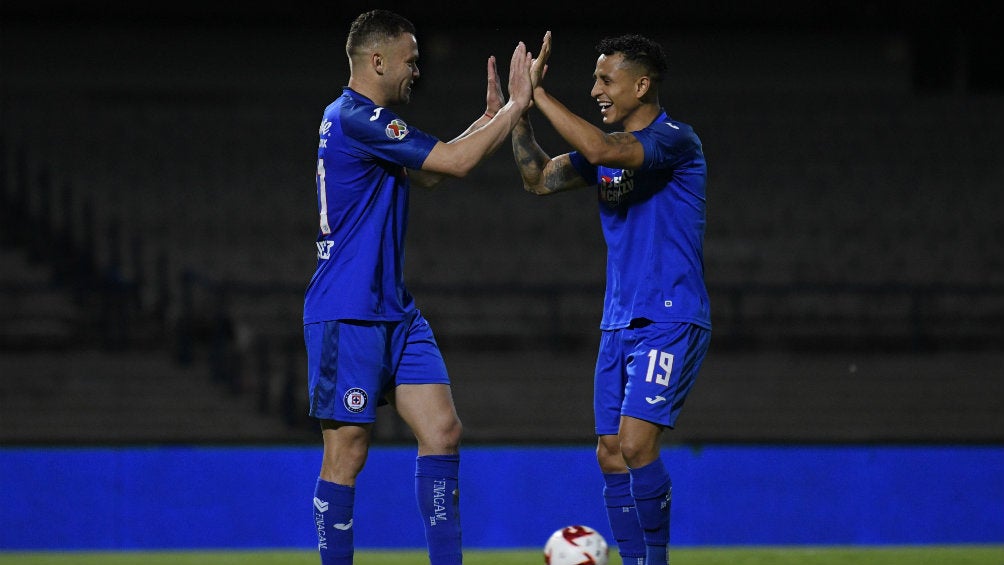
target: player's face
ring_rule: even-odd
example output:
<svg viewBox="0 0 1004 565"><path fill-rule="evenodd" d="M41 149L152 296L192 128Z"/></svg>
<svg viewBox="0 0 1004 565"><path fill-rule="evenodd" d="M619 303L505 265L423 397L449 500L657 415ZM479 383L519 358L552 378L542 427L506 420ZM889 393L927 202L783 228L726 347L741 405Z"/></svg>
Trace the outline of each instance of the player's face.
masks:
<svg viewBox="0 0 1004 565"><path fill-rule="evenodd" d="M420 75L417 63L419 55L415 36L404 32L388 43L386 50L386 63L384 77L385 84L390 104L405 104L409 102L412 90L412 84Z"/></svg>
<svg viewBox="0 0 1004 565"><path fill-rule="evenodd" d="M615 124L624 122L640 105L636 87L638 78L633 66L624 64L623 55L619 53L608 55L599 55L594 73L594 84L590 94L599 104L602 119L605 124Z"/></svg>

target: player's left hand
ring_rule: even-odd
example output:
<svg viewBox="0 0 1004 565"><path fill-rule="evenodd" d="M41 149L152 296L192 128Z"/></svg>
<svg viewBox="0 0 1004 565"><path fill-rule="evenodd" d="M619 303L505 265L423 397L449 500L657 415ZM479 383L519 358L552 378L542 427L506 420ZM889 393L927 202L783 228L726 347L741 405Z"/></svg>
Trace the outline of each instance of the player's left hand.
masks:
<svg viewBox="0 0 1004 565"><path fill-rule="evenodd" d="M541 85L543 78L546 74L547 68L547 64L551 51L551 31L548 30L544 36L540 52L537 57L533 59L530 70L531 87L536 88Z"/></svg>
<svg viewBox="0 0 1004 565"><path fill-rule="evenodd" d="M504 104L505 100L498 74L495 56L490 56L487 65L487 83L486 106L485 114L492 118L501 108Z"/></svg>

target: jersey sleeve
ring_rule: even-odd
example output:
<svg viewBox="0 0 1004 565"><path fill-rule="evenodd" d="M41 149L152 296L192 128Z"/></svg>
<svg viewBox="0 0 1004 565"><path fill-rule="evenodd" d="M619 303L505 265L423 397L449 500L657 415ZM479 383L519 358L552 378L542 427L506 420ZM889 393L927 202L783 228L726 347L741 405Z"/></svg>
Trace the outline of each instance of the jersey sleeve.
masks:
<svg viewBox="0 0 1004 565"><path fill-rule="evenodd" d="M700 143L690 127L682 124L665 121L639 131L632 132L642 145L644 149L644 159L640 170L647 170L665 168L674 168L692 159L695 152L700 150Z"/></svg>
<svg viewBox="0 0 1004 565"><path fill-rule="evenodd" d="M344 116L343 129L346 138L356 150L372 155L380 159L399 164L410 169L420 169L428 155L439 140L433 136L409 125L394 113L386 108L378 107L370 107L362 111L350 111Z"/></svg>
<svg viewBox="0 0 1004 565"><path fill-rule="evenodd" d="M597 183L597 178L598 171L597 167L591 164L577 151L571 151L569 154L569 158L572 165L585 180L592 185Z"/></svg>

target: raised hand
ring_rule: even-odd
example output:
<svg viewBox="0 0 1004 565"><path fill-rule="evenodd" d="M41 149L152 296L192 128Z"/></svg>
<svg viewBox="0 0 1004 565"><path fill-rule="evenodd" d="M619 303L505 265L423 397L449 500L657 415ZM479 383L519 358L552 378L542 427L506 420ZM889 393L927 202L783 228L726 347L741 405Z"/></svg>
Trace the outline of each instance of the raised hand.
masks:
<svg viewBox="0 0 1004 565"><path fill-rule="evenodd" d="M487 83L486 106L485 115L491 118L498 112L505 102L505 98L501 86L497 69L495 55L488 57L487 70Z"/></svg>
<svg viewBox="0 0 1004 565"><path fill-rule="evenodd" d="M526 49L524 42L519 42L513 54L510 66L508 90L509 92L510 100L515 102L525 109L530 103L532 95L532 88L530 78L530 68L533 60L531 55Z"/></svg>
<svg viewBox="0 0 1004 565"><path fill-rule="evenodd" d="M530 74L531 88L535 88L540 85L547 70L547 64L551 51L551 31L547 31L544 36L541 48L537 58L533 59L530 69Z"/></svg>

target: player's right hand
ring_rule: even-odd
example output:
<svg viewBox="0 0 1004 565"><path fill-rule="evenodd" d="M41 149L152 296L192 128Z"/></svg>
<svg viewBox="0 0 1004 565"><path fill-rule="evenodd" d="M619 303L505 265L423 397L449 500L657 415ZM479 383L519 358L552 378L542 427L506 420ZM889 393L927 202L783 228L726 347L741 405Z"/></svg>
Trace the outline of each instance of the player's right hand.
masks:
<svg viewBox="0 0 1004 565"><path fill-rule="evenodd" d="M531 54L527 51L524 43L521 40L514 51L510 65L509 80L509 92L510 100L514 102L524 109L529 106L532 96L532 88L530 78L530 67L533 59Z"/></svg>

